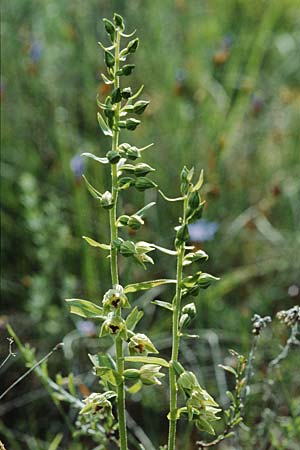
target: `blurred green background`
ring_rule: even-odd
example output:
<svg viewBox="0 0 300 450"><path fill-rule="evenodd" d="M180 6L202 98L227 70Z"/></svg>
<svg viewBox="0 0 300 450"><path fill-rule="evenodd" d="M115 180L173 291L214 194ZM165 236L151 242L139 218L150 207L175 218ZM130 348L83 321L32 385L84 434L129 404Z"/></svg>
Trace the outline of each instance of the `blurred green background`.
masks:
<svg viewBox="0 0 300 450"><path fill-rule="evenodd" d="M81 160L80 152L92 152L102 156L108 149L109 142L102 135L96 120L96 94L105 97L106 87L101 81L100 72L105 68L98 40L106 41L101 20L116 11L124 16L128 30L136 29L142 43L135 57L136 68L131 82L135 88L145 83L145 95L151 102L141 125L134 134L124 134L124 140L139 146L156 143L145 155L145 161L157 168L154 178L168 196L178 196L179 176L183 164L206 170L203 196L207 202L204 219L195 231L194 242L211 256L205 270L221 277L221 281L197 299L198 316L192 327L202 336L199 341L183 341L184 359L222 402L225 383L216 366L226 358L228 347L248 353L251 339L251 318L253 314L270 315L299 303L300 273L300 10L298 0L129 0L125 1L85 0L7 0L2 7L2 64L1 87L2 122L1 319L1 360L7 353L5 324L10 321L22 340L36 347L38 355L42 355L64 338L66 353L55 356L48 365L51 374L73 372L85 389L97 389L86 354L106 349L97 339L97 331L91 323L71 317L64 302L65 297L80 297L99 301L109 286L108 262L103 255L85 244L82 234L107 242L108 218L90 197L80 176L83 170L100 190L108 186L109 174L97 166ZM4 399L1 429L9 448L44 449L57 433L64 433L64 439L58 448L81 449L82 441L72 441L66 425L36 378L32 375ZM158 206L149 212L146 226L132 238L173 246L174 230L179 213L176 204L167 204L152 190L140 195L126 191L122 206L129 212L146 201L156 201ZM166 442L161 424L167 411L165 388L143 392L143 396L129 400L128 411L157 445ZM170 349L170 318L167 311L157 310L149 301L158 297L168 301L173 293L165 288L134 299L146 311L140 329L148 333L167 357ZM147 272L121 262L122 284L154 277L173 277L175 265L167 256L156 255L156 265ZM263 361L275 354L289 331L276 327L267 337L258 359ZM24 371L24 360L19 358L10 360L1 373L1 386L6 387ZM295 395L299 386L295 373L297 358L292 356L285 369L284 386ZM247 420L250 427L261 423L259 394L253 399ZM279 432L274 418L275 434L280 446L260 447L297 449L293 436L284 445L285 427ZM257 449L250 432L244 429L241 449ZM198 439L187 429L181 447L189 450L189 442ZM88 439L84 448L94 448ZM74 413L66 410L72 422ZM282 418L290 414L283 408ZM259 367L263 378L264 362Z"/></svg>

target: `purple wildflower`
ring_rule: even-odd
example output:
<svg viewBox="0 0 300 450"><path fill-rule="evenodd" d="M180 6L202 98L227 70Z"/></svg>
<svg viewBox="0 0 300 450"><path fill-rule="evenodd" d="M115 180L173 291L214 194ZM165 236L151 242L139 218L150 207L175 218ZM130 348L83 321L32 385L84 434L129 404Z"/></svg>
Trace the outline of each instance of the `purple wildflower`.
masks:
<svg viewBox="0 0 300 450"><path fill-rule="evenodd" d="M191 240L191 241L196 242L201 242L213 240L215 234L219 228L219 224L215 222L211 222L207 221L204 219L200 219L200 220L196 222L193 224L188 225L189 232Z"/></svg>
<svg viewBox="0 0 300 450"><path fill-rule="evenodd" d="M96 334L96 328L95 324L91 321L87 320L81 320L77 322L77 328L80 334L84 336L92 336Z"/></svg>
<svg viewBox="0 0 300 450"><path fill-rule="evenodd" d="M71 159L70 164L70 166L73 173L76 179L81 179L82 176L84 172L85 167L85 163L83 159L80 155L81 154L77 154Z"/></svg>
<svg viewBox="0 0 300 450"><path fill-rule="evenodd" d="M33 63L37 63L40 59L42 54L42 45L39 41L33 40L31 44L30 50L29 53L30 58Z"/></svg>

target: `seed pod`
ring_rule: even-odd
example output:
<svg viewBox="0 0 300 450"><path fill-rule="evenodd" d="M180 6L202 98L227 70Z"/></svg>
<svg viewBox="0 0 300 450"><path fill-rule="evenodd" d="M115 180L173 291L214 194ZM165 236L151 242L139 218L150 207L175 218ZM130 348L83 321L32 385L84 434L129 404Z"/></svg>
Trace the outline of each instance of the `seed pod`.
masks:
<svg viewBox="0 0 300 450"><path fill-rule="evenodd" d="M197 282L198 286L203 289L205 289L209 287L213 282L220 280L220 278L214 276L206 273L201 273L201 274Z"/></svg>
<svg viewBox="0 0 300 450"><path fill-rule="evenodd" d="M111 150L107 152L106 156L111 164L115 164L118 163L121 157L121 155L117 152L113 150Z"/></svg>
<svg viewBox="0 0 300 450"><path fill-rule="evenodd" d="M126 215L121 215L118 219L118 223L119 223L124 226L126 226L128 223L128 219L129 221L130 216Z"/></svg>
<svg viewBox="0 0 300 450"><path fill-rule="evenodd" d="M112 53L108 51L105 51L105 53L104 57L105 63L108 68L112 68L114 66L115 60L115 59Z"/></svg>
<svg viewBox="0 0 300 450"><path fill-rule="evenodd" d="M179 245L189 240L189 235L188 226L186 225L181 225L177 231L176 235L176 239Z"/></svg>
<svg viewBox="0 0 300 450"><path fill-rule="evenodd" d="M194 303L190 303L186 305L182 308L182 314L188 314L192 320L196 315L196 307Z"/></svg>

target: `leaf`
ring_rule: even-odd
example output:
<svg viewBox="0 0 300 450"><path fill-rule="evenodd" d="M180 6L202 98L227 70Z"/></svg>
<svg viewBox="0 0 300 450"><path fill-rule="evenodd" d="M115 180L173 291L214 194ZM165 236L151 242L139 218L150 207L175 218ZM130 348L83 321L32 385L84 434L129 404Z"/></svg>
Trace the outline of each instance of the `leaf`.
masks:
<svg viewBox="0 0 300 450"><path fill-rule="evenodd" d="M106 319L103 315L103 308L99 306L92 302L86 300L80 299L66 299L66 300L70 305L70 312L85 318L95 318Z"/></svg>
<svg viewBox="0 0 300 450"><path fill-rule="evenodd" d="M91 158L98 162L102 164L108 164L109 162L108 158L102 158L98 157L91 153L82 153L81 156L83 156Z"/></svg>
<svg viewBox="0 0 300 450"><path fill-rule="evenodd" d="M103 131L104 135L113 137L112 136L112 131L108 126L101 114L98 111L97 116L98 122L102 131Z"/></svg>
<svg viewBox="0 0 300 450"><path fill-rule="evenodd" d="M105 354L99 353L95 355L88 354L89 358L91 361L94 367L106 367L110 369L116 369L116 364L112 357L108 354Z"/></svg>
<svg viewBox="0 0 300 450"><path fill-rule="evenodd" d="M143 385L141 381L140 380L134 384L129 388L127 389L129 393L134 394L138 392L139 392Z"/></svg>
<svg viewBox="0 0 300 450"><path fill-rule="evenodd" d="M151 301L151 303L155 305L156 305L168 310L173 311L173 307L171 303L166 302L158 300Z"/></svg>
<svg viewBox="0 0 300 450"><path fill-rule="evenodd" d="M172 250L164 248L164 247L159 246L155 244L149 244L152 246L156 249L162 252L163 253L174 256L175 255L177 255L177 251Z"/></svg>
<svg viewBox="0 0 300 450"><path fill-rule="evenodd" d="M213 435L215 435L215 433L214 429L210 423L204 419L202 418L198 418L196 421L196 427L201 431L205 431L210 434Z"/></svg>
<svg viewBox="0 0 300 450"><path fill-rule="evenodd" d="M147 290L161 285L168 284L176 284L176 280L174 279L157 279L159 280L154 280L137 283L128 285L124 288L124 293L132 293L143 290Z"/></svg>
<svg viewBox="0 0 300 450"><path fill-rule="evenodd" d="M101 73L101 76L104 82L104 83L110 85L108 84L113 84L114 82L114 80L110 80L105 74Z"/></svg>
<svg viewBox="0 0 300 450"><path fill-rule="evenodd" d="M138 323L140 321L144 314L143 311L140 310L135 306L132 310L128 315L125 321L127 329L133 331Z"/></svg>
<svg viewBox="0 0 300 450"><path fill-rule="evenodd" d="M143 217L144 214L146 210L150 209L150 208L156 204L156 202L152 202L146 205L135 213L135 215L140 216L138 217Z"/></svg>
<svg viewBox="0 0 300 450"><path fill-rule="evenodd" d="M87 186L87 188L92 196L97 199L100 200L102 199L102 194L98 191L90 184L84 174L83 177L83 178Z"/></svg>
<svg viewBox="0 0 300 450"><path fill-rule="evenodd" d="M159 365L165 367L169 367L169 364L165 359L157 357L143 356L127 356L123 359L127 362L130 362L148 364L152 364Z"/></svg>
<svg viewBox="0 0 300 450"><path fill-rule="evenodd" d="M114 386L118 386L122 383L123 379L122 377L116 370L105 367L96 367L96 375L100 377L104 380L110 383Z"/></svg>
<svg viewBox="0 0 300 450"><path fill-rule="evenodd" d="M51 442L48 448L48 450L57 450L63 437L63 435L62 433L58 433Z"/></svg>
<svg viewBox="0 0 300 450"><path fill-rule="evenodd" d="M81 237L87 242L87 243L93 247L98 247L104 250L110 250L110 245L106 244L103 244L96 241L91 238L84 236Z"/></svg>
<svg viewBox="0 0 300 450"><path fill-rule="evenodd" d="M130 101L131 101L137 98L141 93L143 91L144 85L141 85L141 86L135 94L130 97Z"/></svg>
<svg viewBox="0 0 300 450"><path fill-rule="evenodd" d="M194 192L200 190L203 184L204 178L204 173L203 168L200 173L199 178L196 184L193 188L192 191Z"/></svg>
<svg viewBox="0 0 300 450"><path fill-rule="evenodd" d="M237 377L237 373L235 369L234 369L230 366L219 364L219 368L220 367L226 371L231 373L236 377Z"/></svg>

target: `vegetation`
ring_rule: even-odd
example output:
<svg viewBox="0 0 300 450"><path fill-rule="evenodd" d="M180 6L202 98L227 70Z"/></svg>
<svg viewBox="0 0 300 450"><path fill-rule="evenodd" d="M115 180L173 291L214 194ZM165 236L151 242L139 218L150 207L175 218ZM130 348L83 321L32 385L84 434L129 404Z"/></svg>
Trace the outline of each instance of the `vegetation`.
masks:
<svg viewBox="0 0 300 450"><path fill-rule="evenodd" d="M174 448L175 424L177 429L177 448L297 449L299 438L299 382L296 369L298 344L299 300L299 142L299 64L297 59L299 14L295 0L257 2L254 7L246 1L212 2L134 1L122 4L90 1L84 10L75 2L6 2L2 21L4 66L1 82L1 100L3 105L2 206L2 278L1 415L1 432L6 447L36 449L118 448L119 434L116 418L120 423L122 447L154 449L168 442L168 414L170 427L169 448ZM112 87L100 78L96 41L106 39L97 17L111 16L114 10L120 11L130 29L137 27L143 43L134 57L137 65L134 71L128 59L132 83L130 97L145 82L144 103L123 97L109 108L105 98L112 98ZM208 392L220 419L201 424L190 394ZM126 143L131 141L134 127L135 143L121 149L122 157L132 155L151 141L156 145L142 153L145 163L128 158L122 171L111 152L118 150L118 131ZM185 167L195 166L195 173L206 172L198 206L207 201L194 223L188 223L187 203L198 202L198 184ZM219 276L221 280L192 298L186 297L200 282L202 268ZM96 91L104 120L113 136L99 136L94 98ZM108 54L103 69L118 98L118 78L128 81L127 75L116 74L114 46L113 80L104 68L113 62ZM116 315L125 327L115 338L107 325ZM185 262L207 253L210 259L194 271ZM133 355L142 338L146 353L159 352L159 356ZM88 303L64 302L63 298L75 297L93 300L97 311ZM110 291L124 303L114 311L111 304ZM148 280L175 280L171 283L144 284L146 263ZM127 442L124 423L124 378L126 383ZM143 110L143 126L138 126L139 115L131 107L135 104ZM149 376L158 386L139 388ZM101 326L90 315L101 315L103 339L98 338ZM69 316L68 305L81 313L81 317ZM100 243L111 258L99 258ZM127 327L126 322L130 315L141 322ZM13 339L8 353L6 324ZM117 117L127 103L129 117ZM82 153L111 161L93 161ZM95 367L96 377L91 374L89 354ZM173 196L182 198L174 203L165 200ZM113 176L99 166L112 167ZM86 184L98 199L91 199ZM150 358L133 363L134 357ZM132 36L132 51L138 43ZM81 242L79 236L93 236ZM181 390L175 392L175 379ZM254 314L252 337L250 322ZM186 192L181 185L188 180ZM152 206L145 210L141 203Z"/></svg>

